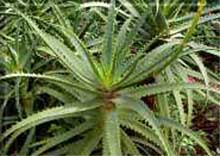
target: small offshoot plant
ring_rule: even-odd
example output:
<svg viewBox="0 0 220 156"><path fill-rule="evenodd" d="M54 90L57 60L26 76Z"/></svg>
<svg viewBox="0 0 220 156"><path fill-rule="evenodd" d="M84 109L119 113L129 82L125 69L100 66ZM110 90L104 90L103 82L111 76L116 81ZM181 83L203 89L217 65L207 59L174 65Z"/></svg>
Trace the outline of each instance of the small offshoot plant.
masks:
<svg viewBox="0 0 220 156"><path fill-rule="evenodd" d="M59 153L69 155L93 155L91 154L118 156L127 155L143 155L141 147L137 142L141 140L143 142L161 155L166 155L170 156L179 155L179 152L173 147L169 137L161 130L165 127L172 129L178 130L182 135L186 135L201 146L208 155L212 155L204 140L200 138L197 134L183 125L170 118L162 117L154 113L140 98L147 95L158 95L176 90L206 90L217 93L219 91L201 84L192 84L173 82L175 83L156 83L149 85L141 85L141 82L147 78L157 75L180 57L183 49L189 41L202 13L204 5L204 0L200 0L198 4L198 10L185 36L181 42L170 42L162 44L149 52L135 55L131 54L130 50L130 46L134 38L138 36L138 31L141 26L146 15L144 14L137 19L131 18L125 21L117 35L115 33L117 12L115 0L111 0L105 33L98 55L93 55L90 51L74 32L70 29L63 26L58 26L59 31L66 40L74 46L72 50L60 37L55 37L39 28L39 27L30 17L15 9L17 14L25 20L33 30L44 42L48 48L46 52L54 57L67 69L68 73L47 73L43 74L31 73L18 73L10 74L0 77L0 81L18 77L28 77L46 80L56 86L64 90L64 92L54 92L63 102L68 101L64 105L47 109L31 115L6 130L0 138L4 145L1 150L1 154L7 154L14 141L23 133L28 130L41 124L55 120L81 118L81 122L75 125L64 132L58 135L36 143L39 147L31 150L33 156L45 154L51 155Z"/></svg>

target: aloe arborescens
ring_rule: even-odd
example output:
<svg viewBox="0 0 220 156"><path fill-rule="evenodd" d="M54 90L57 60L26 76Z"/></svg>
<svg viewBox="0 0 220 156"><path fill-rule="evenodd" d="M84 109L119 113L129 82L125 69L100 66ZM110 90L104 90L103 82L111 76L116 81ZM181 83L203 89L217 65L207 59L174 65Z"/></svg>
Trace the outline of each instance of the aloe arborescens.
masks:
<svg viewBox="0 0 220 156"><path fill-rule="evenodd" d="M48 109L32 115L14 125L1 136L1 141L7 140L2 152L6 153L15 139L21 134L27 130L40 124L59 119L79 117L83 118L83 122L72 127L72 128L61 134L43 141L40 147L33 151L32 155L40 155L43 153L51 154L58 153L76 155L89 155L93 153L116 156L125 155L142 155L141 151L138 147L138 138L143 142L151 144L154 150L161 154L165 153L170 156L177 155L177 151L173 147L168 138L161 129L163 127L168 127L179 131L187 135L201 146L206 151L208 155L212 155L208 148L201 138L194 132L180 124L170 119L156 116L140 98L146 95L156 95L172 91L176 89L181 90L185 89L196 90L208 90L212 92L218 91L200 84L173 83L169 84L155 84L147 86L141 86L139 83L148 77L153 76L159 73L166 67L175 61L180 55L182 50L187 43L197 23L204 4L203 0L200 1L198 11L185 38L181 43L177 42L163 44L153 50L149 53L143 53L131 56L129 46L133 38L137 33L137 28L142 24L142 16L133 30L129 22L133 19L128 19L121 28L116 38L114 32L116 12L115 5L115 0L112 0L109 10L108 21L102 46L100 57L93 56L76 34L71 30L62 26L59 27L60 32L72 43L75 48L74 50L65 45L59 38L56 38L40 29L35 22L18 10L16 14L20 15L41 38L49 49L49 53L56 57L64 67L68 70L68 74L49 74L15 73L0 77L0 80L16 77L32 77L46 80L65 91L56 95L62 95L63 102L69 101L62 106ZM77 136L81 136L77 141L69 142L63 147L59 145ZM136 138L128 133L127 128L138 134ZM55 150L51 150L55 146L60 147ZM69 96L73 97L69 100Z"/></svg>

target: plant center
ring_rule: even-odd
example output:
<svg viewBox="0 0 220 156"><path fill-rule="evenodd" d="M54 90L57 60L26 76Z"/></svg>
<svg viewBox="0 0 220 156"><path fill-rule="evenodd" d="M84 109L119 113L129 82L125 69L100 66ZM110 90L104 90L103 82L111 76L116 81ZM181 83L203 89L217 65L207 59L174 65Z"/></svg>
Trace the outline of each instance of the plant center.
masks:
<svg viewBox="0 0 220 156"><path fill-rule="evenodd" d="M110 111L111 111L115 108L115 104L112 100L118 96L118 94L116 92L104 90L102 93L102 97L104 101L104 109L109 112Z"/></svg>

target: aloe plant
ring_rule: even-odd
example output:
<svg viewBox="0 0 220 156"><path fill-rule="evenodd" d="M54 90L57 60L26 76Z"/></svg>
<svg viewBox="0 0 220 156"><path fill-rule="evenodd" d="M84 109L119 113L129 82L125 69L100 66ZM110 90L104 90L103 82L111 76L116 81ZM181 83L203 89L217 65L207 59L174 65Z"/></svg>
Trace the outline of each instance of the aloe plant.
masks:
<svg viewBox="0 0 220 156"><path fill-rule="evenodd" d="M140 98L147 95L164 95L164 100L160 96L159 100L160 106L167 103L166 93L173 92L177 100L177 104L181 109L180 91L187 90L188 95L194 91L207 91L220 94L219 90L213 88L202 84L189 84L170 79L169 84L160 78L166 70L168 77L173 75L169 71L170 66L183 54L183 50L188 43L202 12L205 1L201 0L198 6L198 10L184 39L180 42L169 42L159 46L147 53L131 54L130 49L134 37L138 36L137 32L143 23L143 20L146 16L145 12L136 20L132 17L125 21L117 35L115 34L117 10L115 0L112 0L109 9L105 34L99 52L100 56L94 56L83 41L68 26L62 25L57 27L64 38L55 37L39 28L39 26L28 16L15 9L17 14L23 18L46 45L46 52L54 57L66 68L66 72L47 72L43 74L17 72L0 77L0 81L18 77L26 77L44 80L53 85L40 86L40 89L54 96L65 104L61 106L49 108L29 116L6 130L0 138L4 145L1 152L7 154L12 144L18 136L33 127L55 120L64 120L69 122L77 118L82 119L82 122L73 124L63 133L39 142L34 143L39 148L33 148L31 155L51 154L92 155L92 154L107 155L142 155L145 151L141 148L140 144L151 148L158 154L164 154L169 156L178 155L178 149L171 143L169 138L164 131L164 128L177 130L183 134L188 136L197 143L211 156L212 154L204 141L194 132L186 127L185 122L184 111L181 111L181 123L176 122L174 119L164 116L155 114ZM141 85L141 82L147 78L153 76L158 77L158 82L150 85ZM68 40L72 45L74 49L65 44L64 40ZM194 56L191 57L199 64L199 60ZM130 135L128 130L133 131L136 135ZM136 21L135 27L130 23ZM56 151L52 147L57 147ZM181 76L184 80L185 75Z"/></svg>
<svg viewBox="0 0 220 156"><path fill-rule="evenodd" d="M16 122L33 113L34 107L34 103L36 102L37 96L35 90L36 88L31 86L35 86L37 84L29 79L16 78L16 79L4 84L3 88L4 92L1 92L1 96L0 99L2 100L0 106L1 106L0 113L0 134L5 129L11 124ZM37 40L34 42L29 40L34 36L27 34L22 34L13 41L4 41L1 48L0 48L2 56L1 55L2 61L0 66L3 70L4 74L7 74L19 72L33 72L37 71L41 67L46 64L47 61L43 62L42 61L36 62L32 60L36 59L37 60L36 56L31 51L35 48L34 45L38 42ZM27 155L27 147L28 145L34 137L35 130L33 127L27 136L26 140L22 146L20 146L20 151L16 151L21 155ZM26 26L20 29L18 29L13 33L18 34L25 30ZM10 103L13 106L11 107L16 109L10 109ZM24 38L22 41L18 38ZM13 99L15 101L13 105L12 103ZM14 116L10 115L12 111Z"/></svg>

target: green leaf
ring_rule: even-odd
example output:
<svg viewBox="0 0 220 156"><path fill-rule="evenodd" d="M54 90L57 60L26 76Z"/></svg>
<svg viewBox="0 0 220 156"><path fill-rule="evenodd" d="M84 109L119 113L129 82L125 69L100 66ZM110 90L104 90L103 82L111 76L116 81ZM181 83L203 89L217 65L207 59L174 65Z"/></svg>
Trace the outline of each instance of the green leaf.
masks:
<svg viewBox="0 0 220 156"><path fill-rule="evenodd" d="M210 87L211 88L208 88L205 86L201 84L197 84L181 83L173 83L169 84L155 84L143 86L138 87L129 89L127 89L120 91L122 95L123 94L132 97L136 98L140 98L144 96L146 96L169 92L176 90L181 90L185 89L198 90L198 89L203 90L208 90L215 93L220 94L220 91Z"/></svg>
<svg viewBox="0 0 220 156"><path fill-rule="evenodd" d="M84 102L95 97L96 95L92 93L92 94L86 91L83 91L72 87L72 86L62 83L58 83L54 81L51 81L52 84L54 84L58 87L64 91L64 93L65 93L69 94L68 93L74 97L76 99L81 102ZM69 81L72 82L73 85L74 83L79 85L80 87L80 83ZM85 89L87 89L86 87L85 85Z"/></svg>
<svg viewBox="0 0 220 156"><path fill-rule="evenodd" d="M93 86L94 80L93 78L89 77L86 75L89 69L91 70L91 67L85 64L82 59L75 54L66 46L60 41L54 37L39 29L37 25L28 17L26 16L22 13L18 11L18 14L22 16L26 21L34 30L40 36L53 52L59 59L62 63L65 66L81 81L90 85ZM87 71L86 71L82 68L87 68Z"/></svg>
<svg viewBox="0 0 220 156"><path fill-rule="evenodd" d="M179 90L175 89L177 90L173 90L173 95L178 109L179 113L180 120L182 125L185 125L186 123L186 116L184 110L184 106L182 98L180 91L181 90ZM176 82L174 73L172 71L170 67L169 66L166 70L167 77L168 81L168 83L174 83Z"/></svg>
<svg viewBox="0 0 220 156"><path fill-rule="evenodd" d="M169 34L169 27L168 22L166 18L159 7L160 6L156 6L159 8L155 8L158 10L156 10L155 21L157 25L157 27L159 30L159 32L166 32L164 33Z"/></svg>
<svg viewBox="0 0 220 156"><path fill-rule="evenodd" d="M178 108L180 120L182 125L185 125L186 123L186 115L184 111L184 107L182 99L180 92L181 91L174 90L173 93L176 103Z"/></svg>
<svg viewBox="0 0 220 156"><path fill-rule="evenodd" d="M192 120L193 116L193 92L189 90L186 91L187 96L187 100L188 106L187 111L188 109L187 118L187 126L190 127L191 125Z"/></svg>
<svg viewBox="0 0 220 156"><path fill-rule="evenodd" d="M36 132L35 128L34 128L30 130L24 143L20 151L19 150L19 155L27 155L28 153L29 146L31 142L32 142L35 135L35 130Z"/></svg>
<svg viewBox="0 0 220 156"><path fill-rule="evenodd" d="M177 59L182 52L182 51L185 46L189 41L198 22L204 6L205 4L205 0L200 0L198 4L198 9L196 15L192 21L192 23L187 32L183 40L180 45L174 48L176 49L171 49L174 46L170 43L168 43L168 47L171 46L167 50L166 52L162 52L161 48L157 54L151 53L149 54L154 56L148 58L151 60L144 65L145 62L141 62L140 60L140 65L144 67L145 70L141 70L137 68L138 69L136 75L132 76L124 87L126 87L130 85L137 84L137 83L142 81L143 80L148 76L149 76L154 73L154 74L158 74L159 73ZM154 57L157 56L158 58Z"/></svg>
<svg viewBox="0 0 220 156"><path fill-rule="evenodd" d="M130 12L132 16L136 17L140 17L140 15L138 11L136 10L132 4L133 3L128 2L130 1L124 0L119 0L122 5Z"/></svg>
<svg viewBox="0 0 220 156"><path fill-rule="evenodd" d="M37 90L37 94L40 94L45 93L57 99L65 104L70 103L76 100L75 98L71 96L66 92L62 93L60 92L54 88L53 87L49 87L45 86L46 87L38 87Z"/></svg>
<svg viewBox="0 0 220 156"><path fill-rule="evenodd" d="M33 156L41 155L44 152L55 146L72 138L77 135L78 135L87 130L93 127L91 126L94 126L94 122L92 121L88 121L86 122L85 122L66 132L60 135L56 136L53 137L46 140L46 144L41 147L35 151L32 155Z"/></svg>
<svg viewBox="0 0 220 156"><path fill-rule="evenodd" d="M188 29L189 27L190 29L191 23L187 21L187 22L182 23L184 24L179 25L175 28L171 29L170 34L171 35L173 35L184 31ZM202 24L212 21L216 19L219 19L220 18L220 14L219 13L215 13L215 14L205 16L200 18L200 21L197 23L201 25Z"/></svg>
<svg viewBox="0 0 220 156"><path fill-rule="evenodd" d="M208 89L209 85L210 81L208 75L207 70L206 72L206 68L202 61L198 56L194 54L190 54L190 56L196 63L204 79L205 84L207 87ZM207 95L208 97L209 93L207 89Z"/></svg>
<svg viewBox="0 0 220 156"><path fill-rule="evenodd" d="M69 21L66 19L64 14L63 14L61 9L54 3L52 3L52 10L54 13L56 17L59 22L59 24L66 27L70 27L70 21Z"/></svg>
<svg viewBox="0 0 220 156"><path fill-rule="evenodd" d="M79 145L81 146L79 151L79 155L83 155L82 156L86 155L90 155L94 150L97 146L101 139L103 135L103 128L97 125L96 127L89 132L87 134L83 139L83 140L80 141L81 144Z"/></svg>
<svg viewBox="0 0 220 156"><path fill-rule="evenodd" d="M64 27L60 27L60 29L67 38L68 39L70 43L72 43L76 50L76 53L79 54L84 61L87 65L87 66L91 67L93 71L96 75L96 78L100 79L100 74L98 70L94 61L96 59L93 59L85 45L83 43L75 33L70 29L68 29Z"/></svg>
<svg viewBox="0 0 220 156"><path fill-rule="evenodd" d="M86 102L85 104L79 103L79 106L77 107L68 107L62 106L48 109L38 113L36 113L19 122L10 128L1 136L0 141L4 141L2 140L10 135L13 135L6 145L7 149L16 137L25 131L30 128L49 121L69 117L75 114L76 113L78 113L86 111L97 108L98 107L101 105L98 101L94 99L94 100Z"/></svg>
<svg viewBox="0 0 220 156"><path fill-rule="evenodd" d="M113 112L108 112L104 115L106 115L105 121L104 138L107 141L103 142L107 144L103 147L109 148L108 149L110 156L122 156L121 146L120 137L120 129L118 119L118 115L116 111L111 111Z"/></svg>
<svg viewBox="0 0 220 156"><path fill-rule="evenodd" d="M77 89L90 93L88 92L92 93L96 93L96 92L91 90L88 88L83 87L76 83L73 83L69 81L65 80L55 76L51 76L42 74L28 73L15 73L13 74L8 74L4 76L2 76L0 77L0 81L2 80L11 79L9 78L23 77L36 78L40 79L44 79L50 81L58 82L59 83L68 85L76 89Z"/></svg>
<svg viewBox="0 0 220 156"><path fill-rule="evenodd" d="M131 138L133 142L134 142L138 145L140 144L142 145L138 146L140 149L141 150L145 152L146 154L147 152L149 156L150 154L148 153L148 149L147 149L143 147L147 147L150 148L158 153L158 155L163 155L163 150L159 149L155 144L150 142L145 138L141 137L142 138L138 137L133 137ZM142 148L140 148L141 146Z"/></svg>
<svg viewBox="0 0 220 156"><path fill-rule="evenodd" d="M125 57L126 56L121 56L124 49L126 45L125 46L126 41L127 37L126 39L126 34L128 30L130 22L131 22L131 19L127 19L124 23L119 32L117 36L115 48L112 50L114 50L113 57L113 62L111 72L117 79L118 75L119 77L121 73L118 71L120 67L119 68L120 64Z"/></svg>
<svg viewBox="0 0 220 156"><path fill-rule="evenodd" d="M87 2L80 4L79 10L80 9L93 8L95 7L106 8L110 8L111 6L112 5L104 2ZM116 9L117 13L118 11L119 13L127 18L131 17L130 16L129 14L124 11L120 9Z"/></svg>
<svg viewBox="0 0 220 156"><path fill-rule="evenodd" d="M104 67L104 71L106 75L106 76L110 77L109 73L111 69L110 69L113 62L112 63L113 59L113 36L114 30L115 14L116 14L115 9L115 0L111 0L111 6L109 10L108 17L108 22L106 26L106 28L104 40L102 54L101 58L103 67ZM108 80L110 81L112 80ZM108 82L110 83L112 82Z"/></svg>
<svg viewBox="0 0 220 156"><path fill-rule="evenodd" d="M124 70L121 70L123 71L119 73L122 75L118 80L118 83L117 80L115 84L113 84L113 88L118 88L125 83L127 79L131 76L135 74L135 69L137 66L139 62L143 56L141 53L140 55L136 55L134 59L128 63Z"/></svg>
<svg viewBox="0 0 220 156"><path fill-rule="evenodd" d="M169 101L168 97L169 98L167 94L165 93L166 94L161 94L157 95L157 106L156 106L158 109L159 116L169 117L168 118L172 115L170 113L172 112L170 107L169 105ZM170 133L169 129L165 128L163 128L165 136L168 138L170 134Z"/></svg>
<svg viewBox="0 0 220 156"><path fill-rule="evenodd" d="M121 129L121 134L120 132L121 136L122 144L123 144L125 148L124 151L130 154L135 156L139 156L141 155L138 150L134 143L126 133L127 132L123 132L125 131Z"/></svg>
<svg viewBox="0 0 220 156"><path fill-rule="evenodd" d="M204 141L199 136L189 129L186 128L180 124L179 124L176 122L167 118L160 118L158 119L160 123L160 124L168 127L176 129L183 133L187 135L194 140L206 151L209 156L212 156L212 153L211 152Z"/></svg>
<svg viewBox="0 0 220 156"><path fill-rule="evenodd" d="M127 119L123 118L125 119L120 119L120 121L121 125L138 133L142 135L141 136L145 137L148 141L151 141L157 145L158 145L163 148L163 145L162 145L160 140L156 134L155 134L154 130L150 128L144 124L138 121L133 119L134 120L130 119Z"/></svg>
<svg viewBox="0 0 220 156"><path fill-rule="evenodd" d="M130 109L136 112L141 116L142 116L144 120L148 122L152 127L156 134L159 138L165 150L169 156L171 156L175 155L173 150L172 150L168 141L163 135L160 130L157 119L154 115L152 111L148 108L146 104L145 104L141 101L136 99L124 96L125 97L118 98L114 100L118 109Z"/></svg>
<svg viewBox="0 0 220 156"><path fill-rule="evenodd" d="M164 65L168 63L173 57L174 52L175 54L174 46L179 44L177 42L173 42L171 43L167 43L160 46L156 48L147 54L139 61L137 66L132 75L129 77L127 79L123 84L122 86L124 87L135 84L154 74L155 73L160 71L166 67Z"/></svg>

